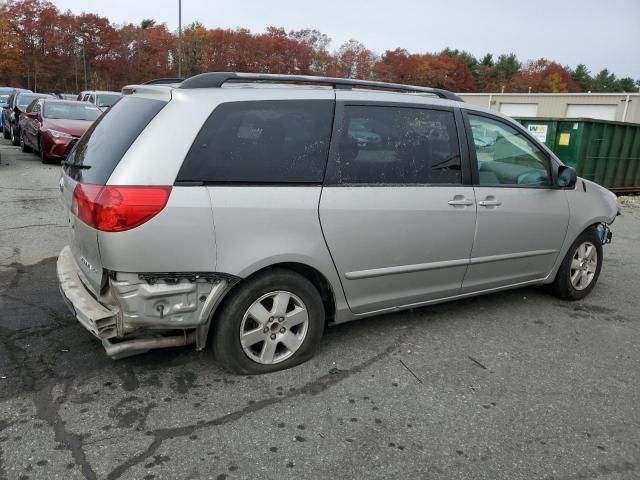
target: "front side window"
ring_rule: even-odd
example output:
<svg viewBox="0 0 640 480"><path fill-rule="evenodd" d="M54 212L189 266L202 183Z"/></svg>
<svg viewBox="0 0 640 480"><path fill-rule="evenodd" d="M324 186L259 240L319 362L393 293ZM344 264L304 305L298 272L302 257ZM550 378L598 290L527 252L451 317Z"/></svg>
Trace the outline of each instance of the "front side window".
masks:
<svg viewBox="0 0 640 480"><path fill-rule="evenodd" d="M382 106L346 106L343 124L341 125L337 151L328 180L332 183L343 184L460 184L462 180L460 153L453 112L449 111L417 108Z"/></svg>
<svg viewBox="0 0 640 480"><path fill-rule="evenodd" d="M493 186L503 185L520 186L551 186L549 161L540 148L527 138L519 130L501 121L481 116L468 115L475 147L480 185Z"/></svg>
<svg viewBox="0 0 640 480"><path fill-rule="evenodd" d="M293 101L261 101L225 103L218 106L206 121L197 136L178 174L177 181L193 181L217 183L322 183L330 139L333 114L333 102L326 100Z"/></svg>

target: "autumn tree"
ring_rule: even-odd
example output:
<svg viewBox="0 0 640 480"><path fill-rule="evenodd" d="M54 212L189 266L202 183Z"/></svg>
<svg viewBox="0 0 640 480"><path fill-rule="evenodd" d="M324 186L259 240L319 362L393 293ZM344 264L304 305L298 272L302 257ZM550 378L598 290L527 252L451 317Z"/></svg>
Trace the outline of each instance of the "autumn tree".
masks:
<svg viewBox="0 0 640 480"><path fill-rule="evenodd" d="M340 46L336 56L335 73L346 78L365 79L371 78L376 60L376 55L363 44L357 40L351 39Z"/></svg>
<svg viewBox="0 0 640 480"><path fill-rule="evenodd" d="M306 46L309 50L312 56L311 63L309 67L310 73L315 74L326 75L332 67L333 57L329 50L331 39L326 35L315 29L305 29L289 32L289 38Z"/></svg>
<svg viewBox="0 0 640 480"><path fill-rule="evenodd" d="M558 93L575 92L580 89L573 79L569 70L554 62L542 58L535 61L528 62L525 67L518 72L511 83L511 87L514 91L528 93L526 92L534 93L541 92Z"/></svg>
<svg viewBox="0 0 640 480"><path fill-rule="evenodd" d="M495 55L489 53L479 59L465 50L447 48L438 53L425 51L413 53L401 48L386 51L380 56L356 40L350 40L332 51L330 37L315 29L289 30L273 26L258 34L243 28L229 29L209 28L197 21L185 27L183 34L183 75L189 76L208 71L235 71L340 76L439 87L461 92L472 91L538 91L545 92L588 91L636 91L640 85L630 77L618 78L605 68L592 78L586 66L578 65L574 70L544 59L522 65L514 53ZM178 41L176 33L149 17L138 24L114 25L106 18L90 13L61 12L48 0L17 0L0 4L0 83L46 91L77 91L85 89L120 89L124 85L161 77L177 76Z"/></svg>
<svg viewBox="0 0 640 480"><path fill-rule="evenodd" d="M9 18L9 14L5 11L0 11L0 78L4 79L6 84L19 84L25 71L20 49L21 39L12 26Z"/></svg>
<svg viewBox="0 0 640 480"><path fill-rule="evenodd" d="M468 52L463 50L453 49L447 47L439 54L453 58L460 58L470 71L474 78L474 82L477 82L480 72L480 63L476 57L472 54Z"/></svg>
<svg viewBox="0 0 640 480"><path fill-rule="evenodd" d="M404 49L398 48L392 51L386 51L374 66L374 75L377 80L396 83L416 84L417 80L417 70L418 64L416 55L410 55L408 51Z"/></svg>
<svg viewBox="0 0 640 480"><path fill-rule="evenodd" d="M186 76L190 76L202 73L202 67L205 63L205 46L210 42L216 46L220 46L220 36L214 39L215 35L215 31L209 31L199 22L193 22L183 30L183 71ZM212 52L207 64L218 63Z"/></svg>
<svg viewBox="0 0 640 480"><path fill-rule="evenodd" d="M438 54L409 54L406 50L397 49L393 51L387 51L375 66L374 71L378 79L398 83L405 83L453 90L460 92L472 91L476 82L462 55Z"/></svg>

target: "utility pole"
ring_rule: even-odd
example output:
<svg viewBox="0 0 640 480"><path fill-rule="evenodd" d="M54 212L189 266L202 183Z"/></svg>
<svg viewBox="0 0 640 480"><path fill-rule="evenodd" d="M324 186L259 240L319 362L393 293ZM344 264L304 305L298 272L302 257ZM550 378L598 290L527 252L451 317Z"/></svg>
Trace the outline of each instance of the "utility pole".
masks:
<svg viewBox="0 0 640 480"><path fill-rule="evenodd" d="M178 0L179 8L179 33L178 56L178 78L182 78L182 54L183 56L182 47L182 7L181 9L182 0Z"/></svg>

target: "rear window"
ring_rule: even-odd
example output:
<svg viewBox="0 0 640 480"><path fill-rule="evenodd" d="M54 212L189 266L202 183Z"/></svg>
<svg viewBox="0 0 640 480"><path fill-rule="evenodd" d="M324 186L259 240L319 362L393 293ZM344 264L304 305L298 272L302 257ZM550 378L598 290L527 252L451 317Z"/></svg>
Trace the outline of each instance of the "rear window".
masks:
<svg viewBox="0 0 640 480"><path fill-rule="evenodd" d="M97 120L88 130L69 155L65 164L65 170L69 176L79 182L100 185L105 184L121 159L139 135L166 104L165 101L155 100L137 97L124 97L113 105L111 109Z"/></svg>
<svg viewBox="0 0 640 480"><path fill-rule="evenodd" d="M218 106L204 124L189 152L176 181L216 183L322 183L329 145L333 114L333 101L319 100L298 101L265 101L225 103Z"/></svg>

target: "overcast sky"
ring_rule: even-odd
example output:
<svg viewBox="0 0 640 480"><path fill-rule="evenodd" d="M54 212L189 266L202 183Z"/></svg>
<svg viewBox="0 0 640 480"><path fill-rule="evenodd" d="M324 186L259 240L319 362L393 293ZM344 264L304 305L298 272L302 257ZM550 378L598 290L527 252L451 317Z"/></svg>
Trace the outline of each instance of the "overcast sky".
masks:
<svg viewBox="0 0 640 480"><path fill-rule="evenodd" d="M332 37L332 49L353 37L379 53L401 46L413 53L436 52L448 46L469 51L478 57L490 52L495 54L515 52L521 61L545 57L573 67L580 63L586 64L594 73L606 67L620 77L629 76L640 80L640 0L406 0L402 1L360 0L326 0L319 2L306 0L183 0L183 26L196 20L208 27L236 28L243 27L260 33L268 26L281 26L287 29L315 28ZM105 1L69 0L52 0L58 8L78 13L85 11L102 15L117 23L138 23L146 17L166 23L171 30L178 28L178 0L111 0Z"/></svg>

